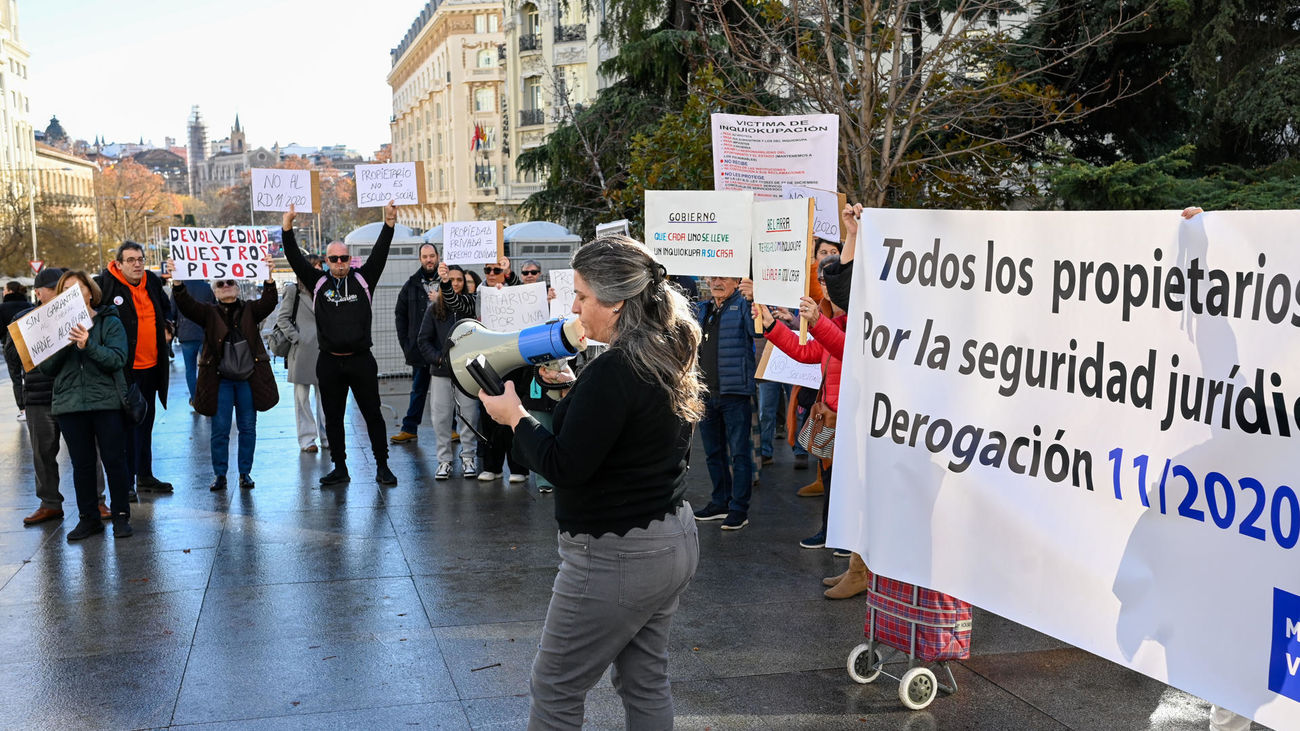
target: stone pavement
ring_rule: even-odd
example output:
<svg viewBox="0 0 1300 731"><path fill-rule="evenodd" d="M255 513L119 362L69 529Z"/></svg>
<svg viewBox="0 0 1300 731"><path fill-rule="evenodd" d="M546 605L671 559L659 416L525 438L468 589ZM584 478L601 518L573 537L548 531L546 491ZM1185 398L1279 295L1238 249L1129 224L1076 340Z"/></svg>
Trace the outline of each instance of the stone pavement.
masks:
<svg viewBox="0 0 1300 731"><path fill-rule="evenodd" d="M345 489L318 489L327 460L299 452L294 434L291 390L283 383L281 406L260 416L254 490L209 493L208 423L186 407L183 373L173 366L173 408L160 414L155 434L155 473L176 485L175 495L142 494L129 540L98 536L70 545L64 538L76 521L69 466L64 471L65 521L24 529L20 519L35 508L27 436L4 385L0 399L0 684L0 727L29 729L522 728L526 725L529 671L557 564L552 499L527 486L461 480L434 482L433 437L426 429L417 444L393 448L394 489L377 486L359 415L351 409L348 447L354 481ZM846 653L861 641L864 606L859 599L835 602L822 599L820 579L845 567L826 550L801 550L795 543L815 529L820 503L793 495L811 473L793 471L786 448L756 490L750 527L734 533L702 523L700 569L675 618L671 659L679 729L1204 729L1209 706L1192 697L984 611L976 614L972 659L953 665L960 690L917 713L904 710L892 680L857 686L844 672ZM606 677L587 699L588 728L622 728L622 708ZM406 380L383 384L393 434L406 402ZM697 506L707 501L708 479L697 447L689 497Z"/></svg>

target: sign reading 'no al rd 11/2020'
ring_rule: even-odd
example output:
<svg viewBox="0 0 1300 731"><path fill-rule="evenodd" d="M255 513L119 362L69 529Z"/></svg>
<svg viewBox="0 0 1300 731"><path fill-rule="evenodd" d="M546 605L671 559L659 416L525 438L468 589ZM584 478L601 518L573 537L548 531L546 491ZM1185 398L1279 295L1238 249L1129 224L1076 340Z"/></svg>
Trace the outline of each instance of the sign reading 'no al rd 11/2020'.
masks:
<svg viewBox="0 0 1300 731"><path fill-rule="evenodd" d="M381 207L392 201L397 205L420 205L426 203L425 176L423 161L357 165L355 169L355 178L358 208Z"/></svg>
<svg viewBox="0 0 1300 731"><path fill-rule="evenodd" d="M266 229L249 227L211 228L171 227L169 231L170 250L174 266L174 278L179 281L203 279L207 280L228 278L261 281L270 278L270 239Z"/></svg>
<svg viewBox="0 0 1300 731"><path fill-rule="evenodd" d="M253 168L251 174L252 208L257 211L287 212L292 204L298 213L319 212L320 190L320 181L319 172L295 169L261 169Z"/></svg>
<svg viewBox="0 0 1300 731"><path fill-rule="evenodd" d="M645 191L645 222L646 242L656 258L670 274L704 276L748 277L750 273L751 221L753 194L747 191Z"/></svg>

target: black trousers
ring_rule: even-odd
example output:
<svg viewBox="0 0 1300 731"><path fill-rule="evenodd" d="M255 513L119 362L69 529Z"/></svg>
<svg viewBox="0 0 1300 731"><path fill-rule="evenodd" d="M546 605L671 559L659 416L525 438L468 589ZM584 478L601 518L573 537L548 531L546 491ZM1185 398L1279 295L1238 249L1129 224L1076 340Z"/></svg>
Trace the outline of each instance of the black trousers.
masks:
<svg viewBox="0 0 1300 731"><path fill-rule="evenodd" d="M137 385L146 404L146 416L140 424L133 427L124 423L124 429L127 435L126 446L127 467L130 476L138 484L141 480L148 481L155 479L152 468L152 431L155 421L159 384L156 370L151 369L127 369L125 373L128 381Z"/></svg>
<svg viewBox="0 0 1300 731"><path fill-rule="evenodd" d="M512 474L528 475L529 469L515 459L512 453L513 431L510 427L496 423L480 405L479 429L486 441L480 442L479 449L483 470L498 473L502 472L502 466L507 460Z"/></svg>
<svg viewBox="0 0 1300 731"><path fill-rule="evenodd" d="M317 361L316 373L332 460L337 466L346 463L345 431L347 394L350 389L366 424L374 456L378 464L386 464L388 455L386 427L381 410L378 385L377 364L371 352L367 351L341 356L322 351Z"/></svg>
<svg viewBox="0 0 1300 731"><path fill-rule="evenodd" d="M84 521L100 520L98 509L99 497L96 474L101 461L106 474L112 514L130 517L130 509L127 494L131 484L127 464L127 436L129 432L121 409L61 413L56 417L72 462L74 486L80 519Z"/></svg>
<svg viewBox="0 0 1300 731"><path fill-rule="evenodd" d="M20 363L7 363L8 370L11 380L15 403L19 410L25 410L25 396L24 385L25 371Z"/></svg>

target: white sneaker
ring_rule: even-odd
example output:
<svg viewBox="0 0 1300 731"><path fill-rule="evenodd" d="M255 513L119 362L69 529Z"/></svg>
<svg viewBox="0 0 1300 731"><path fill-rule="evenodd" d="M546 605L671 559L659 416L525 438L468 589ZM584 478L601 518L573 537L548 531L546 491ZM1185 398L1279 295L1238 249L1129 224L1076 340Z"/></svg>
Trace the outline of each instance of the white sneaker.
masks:
<svg viewBox="0 0 1300 731"><path fill-rule="evenodd" d="M17 414L16 419L20 422L25 422L26 420L25 414L25 410L20 410Z"/></svg>
<svg viewBox="0 0 1300 731"><path fill-rule="evenodd" d="M511 483L520 483L524 482L528 479L527 475L519 474L511 474L507 480Z"/></svg>
<svg viewBox="0 0 1300 731"><path fill-rule="evenodd" d="M484 470L477 475L477 479L480 481L491 481L497 479L501 474L489 471Z"/></svg>
<svg viewBox="0 0 1300 731"><path fill-rule="evenodd" d="M474 478L477 474L477 470L475 460L470 458L462 458L461 461L463 474L463 478L468 479Z"/></svg>
<svg viewBox="0 0 1300 731"><path fill-rule="evenodd" d="M452 462L440 462L435 473L435 479L440 480L446 480L451 476L452 470Z"/></svg>

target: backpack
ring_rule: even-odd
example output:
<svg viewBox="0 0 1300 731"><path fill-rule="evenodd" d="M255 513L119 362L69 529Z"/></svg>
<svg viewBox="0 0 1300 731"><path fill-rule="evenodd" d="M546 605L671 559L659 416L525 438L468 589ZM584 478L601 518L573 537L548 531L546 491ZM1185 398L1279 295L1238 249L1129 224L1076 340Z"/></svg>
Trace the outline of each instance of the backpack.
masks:
<svg viewBox="0 0 1300 731"><path fill-rule="evenodd" d="M269 350L273 356L287 357L292 347L292 343L287 332L280 325L278 320L268 335ZM295 296L290 318L290 322L296 328L296 319L301 293L297 292Z"/></svg>

